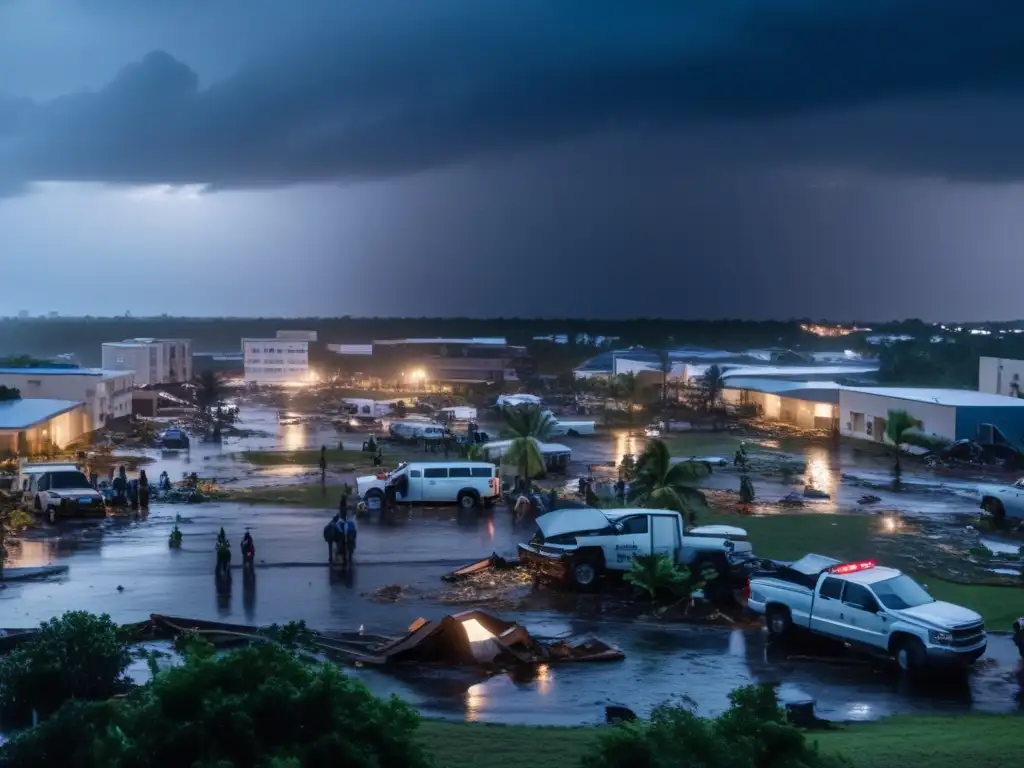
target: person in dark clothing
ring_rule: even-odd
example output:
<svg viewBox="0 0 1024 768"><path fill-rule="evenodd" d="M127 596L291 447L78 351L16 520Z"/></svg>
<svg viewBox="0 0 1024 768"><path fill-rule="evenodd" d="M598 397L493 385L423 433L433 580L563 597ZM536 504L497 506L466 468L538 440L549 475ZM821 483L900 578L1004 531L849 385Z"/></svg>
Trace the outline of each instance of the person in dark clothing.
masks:
<svg viewBox="0 0 1024 768"><path fill-rule="evenodd" d="M383 458L382 456L382 452L380 448L377 448L373 456L373 467L381 467Z"/></svg>
<svg viewBox="0 0 1024 768"><path fill-rule="evenodd" d="M141 468L139 475L138 483L139 499L140 506L144 509L148 509L149 503L149 490L148 479L145 470Z"/></svg>
<svg viewBox="0 0 1024 768"><path fill-rule="evenodd" d="M626 484L624 479L620 478L615 485L615 492L616 498L620 503L625 501L625 492Z"/></svg>
<svg viewBox="0 0 1024 768"><path fill-rule="evenodd" d="M114 477L111 484L114 492L114 496L113 503L118 506L123 506L127 504L127 480L125 467L122 465L119 469L117 476Z"/></svg>
<svg viewBox="0 0 1024 768"><path fill-rule="evenodd" d="M243 569L248 565L251 569L254 564L254 559L255 553L254 542L249 531L246 531L241 541L241 549Z"/></svg>
<svg viewBox="0 0 1024 768"><path fill-rule="evenodd" d="M326 482L326 470L327 466L326 451L326 446L322 446L320 454L320 459L319 463L321 474L321 480L322 484Z"/></svg>
<svg viewBox="0 0 1024 768"><path fill-rule="evenodd" d="M348 499L347 488L343 487L340 498L339 505L339 514L343 517L347 517L348 507Z"/></svg>

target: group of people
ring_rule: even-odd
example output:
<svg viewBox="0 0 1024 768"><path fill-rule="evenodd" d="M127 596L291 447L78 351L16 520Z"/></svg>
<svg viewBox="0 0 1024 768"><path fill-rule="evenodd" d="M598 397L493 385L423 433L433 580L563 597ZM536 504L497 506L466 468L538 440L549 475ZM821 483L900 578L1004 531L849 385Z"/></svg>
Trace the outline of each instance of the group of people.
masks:
<svg viewBox="0 0 1024 768"><path fill-rule="evenodd" d="M215 544L216 560L216 571L219 576L228 572L230 568L231 556L230 545L225 530L221 527ZM247 530L242 538L240 545L242 557L243 569L252 569L254 565L255 551L254 543L251 533Z"/></svg>
<svg viewBox="0 0 1024 768"><path fill-rule="evenodd" d="M358 530L354 515L351 519L348 514L348 496L343 491L339 504L339 510L324 529L324 538L328 546L329 563L333 564L338 558L344 568L352 563L355 549Z"/></svg>
<svg viewBox="0 0 1024 768"><path fill-rule="evenodd" d="M108 479L100 483L96 473L92 473L90 480L94 488L104 493L111 505L116 506L129 506L133 509L148 509L150 496L148 479L144 469L140 470L138 479L131 480L127 478L126 465L121 465L118 469L116 475L114 468L110 468Z"/></svg>

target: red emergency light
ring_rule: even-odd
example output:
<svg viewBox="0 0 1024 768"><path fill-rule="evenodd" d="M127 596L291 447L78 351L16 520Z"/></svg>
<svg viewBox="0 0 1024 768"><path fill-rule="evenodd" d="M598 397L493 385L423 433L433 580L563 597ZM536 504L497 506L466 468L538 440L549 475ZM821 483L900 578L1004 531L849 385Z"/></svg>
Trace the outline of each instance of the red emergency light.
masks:
<svg viewBox="0 0 1024 768"><path fill-rule="evenodd" d="M873 568L877 565L875 560L866 560L864 561L845 563L831 567L828 572L839 575L849 574Z"/></svg>

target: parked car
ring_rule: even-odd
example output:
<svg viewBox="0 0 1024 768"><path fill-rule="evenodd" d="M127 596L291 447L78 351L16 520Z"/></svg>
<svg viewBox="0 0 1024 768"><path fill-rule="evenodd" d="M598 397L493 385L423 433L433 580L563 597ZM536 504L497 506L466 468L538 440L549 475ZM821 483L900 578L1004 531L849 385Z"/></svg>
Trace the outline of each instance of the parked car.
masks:
<svg viewBox="0 0 1024 768"><path fill-rule="evenodd" d="M748 608L763 616L770 635L779 638L798 629L837 640L870 654L894 659L902 671L914 673L930 665L970 665L985 653L987 641L983 618L972 610L954 604L936 600L912 578L896 569L877 566L874 560L846 563L818 555L811 554L791 564L779 564L776 569L755 574L748 583Z"/></svg>
<svg viewBox="0 0 1024 768"><path fill-rule="evenodd" d="M389 434L393 439L404 442L416 442L421 441L438 443L450 434L443 425L431 421L417 420L403 420L392 422L388 427Z"/></svg>
<svg viewBox="0 0 1024 768"><path fill-rule="evenodd" d="M741 529L730 529L736 536L720 530L708 535L699 527L685 532L682 514L674 511L642 508L605 510L585 507L573 509L557 509L537 518L538 534L527 544L519 544L519 560L546 575L564 580L582 589L592 588L603 574L631 571L634 556L666 553L678 564L700 571L710 567L718 573L720 584L745 583L753 557L751 543L735 540L747 534Z"/></svg>
<svg viewBox="0 0 1024 768"><path fill-rule="evenodd" d="M176 428L170 428L161 434L159 440L159 447L166 450L188 450L190 447L190 440L187 434L184 430Z"/></svg>
<svg viewBox="0 0 1024 768"><path fill-rule="evenodd" d="M55 523L58 518L105 516L106 508L102 495L90 485L88 478L73 464L23 464L20 469L19 484L22 505L26 510L44 515L50 523Z"/></svg>
<svg viewBox="0 0 1024 768"><path fill-rule="evenodd" d="M1011 485L982 485L981 490L981 508L991 515L994 520L1001 522L1007 518L1024 519L1024 477Z"/></svg>
<svg viewBox="0 0 1024 768"><path fill-rule="evenodd" d="M456 504L465 509L491 503L502 494L496 465L485 462L449 461L445 462L423 462L403 463L390 474L368 475L357 478L357 492L370 509L380 508L384 500L387 486L393 485L396 492L396 502L406 504L413 503L437 505Z"/></svg>

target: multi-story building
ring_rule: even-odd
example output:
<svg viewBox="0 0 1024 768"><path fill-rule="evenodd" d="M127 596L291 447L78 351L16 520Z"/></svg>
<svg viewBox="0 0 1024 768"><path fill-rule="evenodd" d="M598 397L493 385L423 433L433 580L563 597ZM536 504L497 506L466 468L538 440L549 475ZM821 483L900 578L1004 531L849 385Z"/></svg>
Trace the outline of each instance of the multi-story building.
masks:
<svg viewBox="0 0 1024 768"><path fill-rule="evenodd" d="M276 338L243 338L242 343L244 362L244 379L246 383L280 385L305 384L311 380L309 365L309 342L315 339L315 332L302 332L302 338L290 338L300 332L280 331ZM308 338L311 333L314 339Z"/></svg>
<svg viewBox="0 0 1024 768"><path fill-rule="evenodd" d="M189 382L192 378L192 346L190 340L180 339L153 339L137 338L119 342L103 343L102 348L102 366L106 370L134 371L136 386L142 386Z"/></svg>
<svg viewBox="0 0 1024 768"><path fill-rule="evenodd" d="M91 368L0 368L0 385L18 389L22 399L55 399L85 403L92 430L99 429L111 420L128 416L132 414L132 391L135 387L134 372L124 370L110 370Z"/></svg>
<svg viewBox="0 0 1024 768"><path fill-rule="evenodd" d="M503 338L409 338L411 339L378 340L369 345L330 345L328 349L340 355L357 355L366 357L369 349L369 359L360 361L361 368L374 373L378 377L393 384L414 386L436 384L452 386L501 382L531 375L536 371L525 347L512 346Z"/></svg>

